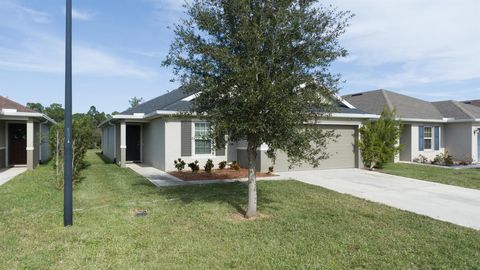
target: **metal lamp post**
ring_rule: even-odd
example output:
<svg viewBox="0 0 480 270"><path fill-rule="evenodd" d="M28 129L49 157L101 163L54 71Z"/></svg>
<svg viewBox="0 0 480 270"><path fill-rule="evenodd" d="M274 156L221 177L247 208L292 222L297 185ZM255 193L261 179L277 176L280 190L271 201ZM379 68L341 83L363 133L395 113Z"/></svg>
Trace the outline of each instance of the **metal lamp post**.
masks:
<svg viewBox="0 0 480 270"><path fill-rule="evenodd" d="M72 159L72 0L66 0L66 48L65 71L65 106L64 151L64 226L69 226L73 225L72 179L72 166L73 168Z"/></svg>

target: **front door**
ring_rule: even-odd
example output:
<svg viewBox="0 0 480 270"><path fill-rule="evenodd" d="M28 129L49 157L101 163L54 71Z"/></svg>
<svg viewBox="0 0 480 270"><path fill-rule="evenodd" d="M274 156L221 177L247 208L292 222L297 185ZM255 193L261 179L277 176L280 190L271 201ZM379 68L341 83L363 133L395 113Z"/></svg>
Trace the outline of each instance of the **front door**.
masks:
<svg viewBox="0 0 480 270"><path fill-rule="evenodd" d="M27 164L26 141L26 124L9 124L8 128L9 148L9 165L23 165Z"/></svg>
<svg viewBox="0 0 480 270"><path fill-rule="evenodd" d="M139 125L127 125L126 128L126 142L127 146L126 153L126 161L132 161L137 162L141 160L141 126Z"/></svg>

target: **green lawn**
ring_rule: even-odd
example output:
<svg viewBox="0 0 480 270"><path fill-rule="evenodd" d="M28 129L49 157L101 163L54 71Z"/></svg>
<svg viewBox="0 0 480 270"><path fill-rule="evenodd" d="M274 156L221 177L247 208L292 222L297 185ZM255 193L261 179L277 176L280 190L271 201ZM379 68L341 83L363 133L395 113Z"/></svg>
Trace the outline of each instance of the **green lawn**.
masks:
<svg viewBox="0 0 480 270"><path fill-rule="evenodd" d="M480 189L480 169L462 169L458 170L443 168L422 165L408 164L396 163L394 164L387 164L383 170L384 173L407 177L423 180L458 186L476 189Z"/></svg>
<svg viewBox="0 0 480 270"><path fill-rule="evenodd" d="M105 163L91 151L87 156L90 165L84 172L85 179L74 191L74 226L69 228L62 227L62 193L54 188L51 166L42 166L33 172L29 172L0 187L0 264L2 269L190 269L227 269L231 268L254 269L335 269L339 268L398 269L471 269L480 267L480 232L441 222L294 181L262 181L258 183L259 209L267 217L253 221L244 221L233 217L238 210L244 208L246 199L246 186L241 183L165 188L156 188L146 180L129 170ZM145 217L132 217L133 208L147 209L150 213Z"/></svg>

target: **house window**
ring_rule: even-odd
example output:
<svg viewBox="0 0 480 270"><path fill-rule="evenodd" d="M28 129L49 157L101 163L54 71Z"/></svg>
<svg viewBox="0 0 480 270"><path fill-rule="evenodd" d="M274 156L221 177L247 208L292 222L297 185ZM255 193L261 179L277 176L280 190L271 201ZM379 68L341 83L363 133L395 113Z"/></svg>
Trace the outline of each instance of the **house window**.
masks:
<svg viewBox="0 0 480 270"><path fill-rule="evenodd" d="M430 150L432 149L432 143L433 131L432 127L424 127L424 148Z"/></svg>
<svg viewBox="0 0 480 270"><path fill-rule="evenodd" d="M210 139L208 138L210 126L209 123L199 122L200 123L195 123L195 155L209 154L207 155L212 154L212 143Z"/></svg>

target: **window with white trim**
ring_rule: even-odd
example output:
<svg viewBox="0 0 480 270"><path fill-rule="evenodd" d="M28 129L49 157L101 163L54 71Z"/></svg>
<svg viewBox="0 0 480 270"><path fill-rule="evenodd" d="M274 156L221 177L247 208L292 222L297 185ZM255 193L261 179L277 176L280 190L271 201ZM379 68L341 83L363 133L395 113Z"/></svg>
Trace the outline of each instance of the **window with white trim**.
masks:
<svg viewBox="0 0 480 270"><path fill-rule="evenodd" d="M432 148L433 134L433 128L431 127L424 127L424 149L429 150L433 149Z"/></svg>
<svg viewBox="0 0 480 270"><path fill-rule="evenodd" d="M199 122L194 124L194 143L195 155L211 155L212 153L212 143L210 139L208 137L210 128L210 124L205 122Z"/></svg>

